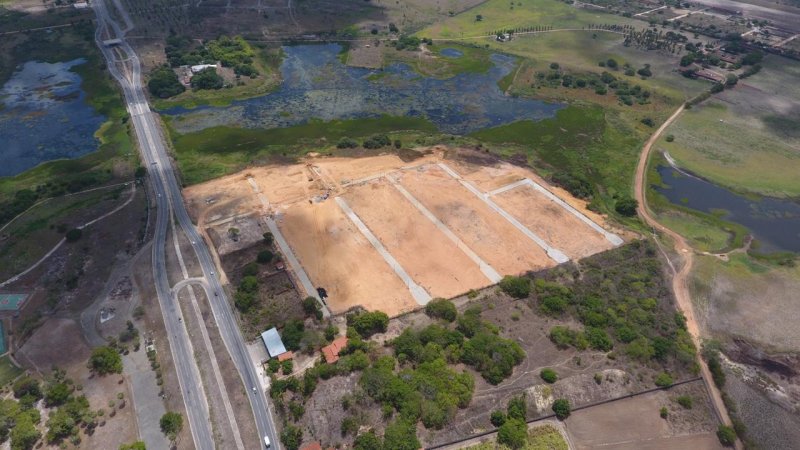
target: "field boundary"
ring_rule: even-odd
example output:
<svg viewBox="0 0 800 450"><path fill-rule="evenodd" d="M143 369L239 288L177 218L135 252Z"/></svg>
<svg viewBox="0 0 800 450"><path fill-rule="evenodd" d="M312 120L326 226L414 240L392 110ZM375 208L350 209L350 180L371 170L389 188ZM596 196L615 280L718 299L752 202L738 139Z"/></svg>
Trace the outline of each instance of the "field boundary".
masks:
<svg viewBox="0 0 800 450"><path fill-rule="evenodd" d="M632 398L659 391L667 391L675 387L703 380L700 376L677 382L665 387L656 387L637 392L632 393L610 399L594 402L571 408L572 412L578 411L619 401ZM496 428L467 437L431 446L424 448L428 450L443 449L466 441L491 435L498 432L499 428ZM555 418L557 416L553 413L526 421L526 424L531 424Z"/></svg>

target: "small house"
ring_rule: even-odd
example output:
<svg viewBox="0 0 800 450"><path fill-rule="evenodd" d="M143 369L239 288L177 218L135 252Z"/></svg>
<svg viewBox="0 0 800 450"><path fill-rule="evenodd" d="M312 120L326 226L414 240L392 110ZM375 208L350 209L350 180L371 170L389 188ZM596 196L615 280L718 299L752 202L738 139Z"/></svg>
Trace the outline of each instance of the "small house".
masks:
<svg viewBox="0 0 800 450"><path fill-rule="evenodd" d="M274 327L268 330L267 330L260 335L270 358L276 358L283 354L288 353L276 328Z"/></svg>

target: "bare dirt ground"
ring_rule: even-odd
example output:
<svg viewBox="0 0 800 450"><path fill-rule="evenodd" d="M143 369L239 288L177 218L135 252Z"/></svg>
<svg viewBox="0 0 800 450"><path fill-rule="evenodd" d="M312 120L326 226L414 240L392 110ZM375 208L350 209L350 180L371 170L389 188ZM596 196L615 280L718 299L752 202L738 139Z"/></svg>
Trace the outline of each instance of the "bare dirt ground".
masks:
<svg viewBox="0 0 800 450"><path fill-rule="evenodd" d="M417 307L407 288L361 233L348 219L334 201L313 204L297 204L287 210L278 223L296 255L316 285L324 287L329 294L328 303L333 313L341 313L359 304L370 310L379 309L393 316Z"/></svg>
<svg viewBox="0 0 800 450"><path fill-rule="evenodd" d="M440 160L451 164L481 191L486 192L526 178L536 181L602 226L607 226L603 218L587 210L586 204L549 185L529 170L479 156L469 159L475 152L433 147L401 155L389 154L359 158L325 157L311 156L299 164L250 168L239 173L187 188L184 193L189 209L201 228L211 237L220 256L239 254L258 244L265 229L264 215L273 217L315 287L324 287L330 295L329 302L334 313L340 313L358 305L396 315L417 307L404 283L379 253L336 203L333 197L341 197L413 280L434 296L449 297L492 284L492 280L479 269L478 260L483 260L501 275L522 273L555 265L542 248L474 194L436 165ZM561 208L555 209L549 200L532 195L516 199L512 193L513 202L507 202L532 231L563 246L573 257L583 257L612 247L601 235ZM463 243L478 259L462 250L389 181L388 176L411 194ZM235 239L230 235L233 227L239 232Z"/></svg>
<svg viewBox="0 0 800 450"><path fill-rule="evenodd" d="M573 259L579 259L614 247L606 238L559 205L549 199L529 186L520 186L491 197L495 202L511 214L525 226L536 231L540 237Z"/></svg>
<svg viewBox="0 0 800 450"><path fill-rule="evenodd" d="M434 297L449 298L486 285L488 280L481 272L477 264L472 261L428 219L409 202L387 180L377 180L352 188L345 197L352 208L399 262L414 280L424 287Z"/></svg>
<svg viewBox="0 0 800 450"><path fill-rule="evenodd" d="M41 374L49 373L53 366L66 369L72 366L88 361L91 351L82 336L79 325L73 320L53 318L45 321L20 349L18 353L19 359L30 364ZM53 345L54 341L61 345ZM67 353L66 349L70 349Z"/></svg>
<svg viewBox="0 0 800 450"><path fill-rule="evenodd" d="M714 432L707 430L693 433L677 434L672 430L669 420L662 419L659 415L659 409L669 402L667 392L660 391L574 412L566 421L566 428L572 442L578 450L603 447L626 450L640 449L645 450L722 449Z"/></svg>
<svg viewBox="0 0 800 450"><path fill-rule="evenodd" d="M526 236L441 169L435 166L426 166L417 170L403 172L399 182L474 251L500 274L517 274L532 270L536 270L555 265L555 262L548 258L544 251Z"/></svg>

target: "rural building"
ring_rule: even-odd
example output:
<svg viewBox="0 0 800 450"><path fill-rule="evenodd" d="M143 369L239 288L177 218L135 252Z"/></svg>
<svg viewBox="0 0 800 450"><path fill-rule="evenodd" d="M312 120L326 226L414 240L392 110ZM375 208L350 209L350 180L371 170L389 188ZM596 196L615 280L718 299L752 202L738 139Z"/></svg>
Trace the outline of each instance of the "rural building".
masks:
<svg viewBox="0 0 800 450"><path fill-rule="evenodd" d="M195 65L191 66L191 72L195 74L205 69L210 68L215 68L218 66L215 64L202 64L198 65Z"/></svg>
<svg viewBox="0 0 800 450"><path fill-rule="evenodd" d="M278 356L278 361L281 362L293 359L293 352L291 351L286 351L286 352L279 355Z"/></svg>
<svg viewBox="0 0 800 450"><path fill-rule="evenodd" d="M260 335L270 358L278 357L287 352L285 347L276 328L274 327L268 330L267 330Z"/></svg>
<svg viewBox="0 0 800 450"><path fill-rule="evenodd" d="M347 338L343 336L337 338L329 345L322 348L321 350L325 359L326 363L330 364L334 363L339 360L339 355L340 351L346 347L347 343Z"/></svg>
<svg viewBox="0 0 800 450"><path fill-rule="evenodd" d="M87 2L77 2L73 4L73 7L76 9L85 9L89 6Z"/></svg>
<svg viewBox="0 0 800 450"><path fill-rule="evenodd" d="M300 450L322 450L322 448L320 442L316 441L315 441L301 448Z"/></svg>

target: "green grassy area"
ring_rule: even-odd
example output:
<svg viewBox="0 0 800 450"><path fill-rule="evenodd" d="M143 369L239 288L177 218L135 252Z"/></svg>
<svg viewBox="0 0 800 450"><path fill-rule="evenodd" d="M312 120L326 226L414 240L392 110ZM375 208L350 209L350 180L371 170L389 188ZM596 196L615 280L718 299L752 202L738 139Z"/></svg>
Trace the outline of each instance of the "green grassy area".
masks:
<svg viewBox="0 0 800 450"><path fill-rule="evenodd" d="M641 27L642 23L619 16L577 8L565 2L553 0L518 0L511 2L504 0L489 0L481 5L442 21L422 31L418 35L435 38L459 38L473 36L486 35L498 30L541 25L549 25L555 28L579 28L593 24L615 24L619 25L634 23ZM479 15L483 18L479 21L475 18Z"/></svg>
<svg viewBox="0 0 800 450"><path fill-rule="evenodd" d="M151 98L153 107L157 110L162 110L174 107L181 107L189 109L204 105L217 106L228 106L234 101L259 96L268 93L278 87L280 83L280 75L279 68L284 54L280 48L270 47L263 45L253 47L256 56L253 60L253 66L258 70L259 74L254 80L247 77L241 77L241 84L228 88L224 88L217 90L196 90L189 88L181 94L167 99Z"/></svg>
<svg viewBox="0 0 800 450"><path fill-rule="evenodd" d="M800 108L790 106L800 104L800 90L790 80L800 78L800 63L780 58L769 58L774 62L754 76L742 82L755 86L758 90L739 87L725 92L687 111L669 127L656 145L656 149L668 151L680 166L738 192L749 192L778 197L800 197L800 185L797 181L797 169L800 165L800 133L797 125L800 121ZM671 134L673 142L665 141Z"/></svg>
<svg viewBox="0 0 800 450"><path fill-rule="evenodd" d="M507 157L524 154L529 162L547 175L557 178L567 175L587 180L593 187L596 194L592 202L594 207L609 212L613 211L614 196L630 194L632 187L631 182L634 172L637 158L644 135L628 124L614 109L606 110L596 105L576 103L558 111L554 118L537 121L522 121L472 133L471 137L490 144L492 149Z"/></svg>
<svg viewBox="0 0 800 450"><path fill-rule="evenodd" d="M398 51L387 46L384 52L385 65L399 62L407 64L414 70L424 76L441 79L450 78L461 73L486 73L493 65L490 59L490 53L483 47L461 43L446 43L448 44L429 46L432 55L425 55L417 51ZM463 54L459 57L447 57L442 55L441 51L448 48L455 49Z"/></svg>
<svg viewBox="0 0 800 450"><path fill-rule="evenodd" d="M24 190L36 191L39 199L79 190L109 182L132 179L134 170L139 160L130 140L126 111L115 82L108 74L103 60L95 45L93 28L90 23L57 30L52 33L34 33L15 38L15 46L10 49L1 44L4 58L12 62L11 67L32 60L51 62L67 61L83 57L88 61L73 68L82 78L81 87L86 93L86 102L109 119L94 133L100 142L98 150L76 159L49 161L16 176L0 178L0 205L7 208L17 191Z"/></svg>
<svg viewBox="0 0 800 450"><path fill-rule="evenodd" d="M50 199L30 209L3 229L3 233L14 237L0 243L0 278L5 279L27 268L45 254L63 238L66 231L95 218L119 203L123 187L115 187L104 190L99 190L68 196Z"/></svg>
<svg viewBox="0 0 800 450"><path fill-rule="evenodd" d="M13 363L7 354L0 358L0 386L4 386L11 382L23 373L25 372Z"/></svg>
<svg viewBox="0 0 800 450"><path fill-rule="evenodd" d="M258 129L235 128L223 126L204 129L198 132L180 135L169 127L183 181L187 185L194 184L232 173L252 164L261 164L294 158L310 151L329 151L340 138L347 137L358 138L380 133L437 133L435 125L423 118L383 116L379 118L347 120L321 121L312 121L306 124L286 128Z"/></svg>

